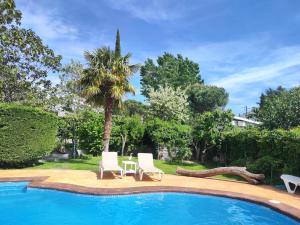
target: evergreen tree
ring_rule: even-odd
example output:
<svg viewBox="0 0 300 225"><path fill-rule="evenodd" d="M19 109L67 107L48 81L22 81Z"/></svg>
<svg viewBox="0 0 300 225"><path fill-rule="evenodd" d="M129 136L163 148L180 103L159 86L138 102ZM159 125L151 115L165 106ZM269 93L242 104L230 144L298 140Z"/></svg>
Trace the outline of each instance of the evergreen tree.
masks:
<svg viewBox="0 0 300 225"><path fill-rule="evenodd" d="M120 41L120 37L119 28L117 31L116 38L115 51L115 55L116 57L120 57L121 55L121 50Z"/></svg>
<svg viewBox="0 0 300 225"><path fill-rule="evenodd" d="M147 59L144 64L141 68L141 91L144 96L149 97L149 93L151 89L157 90L161 87L168 86L175 89L179 88L184 89L193 84L198 83L203 83L203 80L201 78L199 66L198 64L186 58L179 54L175 56L169 53L164 53L164 56L159 56L156 60L157 64L151 59Z"/></svg>

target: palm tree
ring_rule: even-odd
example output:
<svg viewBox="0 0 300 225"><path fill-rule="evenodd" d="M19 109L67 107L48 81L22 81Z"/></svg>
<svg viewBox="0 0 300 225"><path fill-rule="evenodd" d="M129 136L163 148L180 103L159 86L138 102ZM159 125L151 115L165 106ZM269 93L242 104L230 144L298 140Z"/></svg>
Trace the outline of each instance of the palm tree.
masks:
<svg viewBox="0 0 300 225"><path fill-rule="evenodd" d="M88 63L88 68L84 70L83 76L79 79L79 84L81 88L81 95L85 98L88 103L92 103L96 106L103 106L105 114L104 131L104 136L103 138L104 142L103 151L109 151L109 143L112 124L112 115L114 107L121 107L122 103L122 97L128 92L134 94L135 92L134 87L129 82L129 77L138 70L139 66L137 65L130 65L129 61L131 56L129 53L124 56L121 55L120 48L120 43L119 32L117 32L116 50L113 51L108 47L99 48L92 52L85 51L84 56Z"/></svg>

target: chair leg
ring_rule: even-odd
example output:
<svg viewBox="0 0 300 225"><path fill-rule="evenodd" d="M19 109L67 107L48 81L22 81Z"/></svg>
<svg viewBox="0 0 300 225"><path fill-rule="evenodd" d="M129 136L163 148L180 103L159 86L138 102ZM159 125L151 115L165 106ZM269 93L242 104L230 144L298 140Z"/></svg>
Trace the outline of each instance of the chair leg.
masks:
<svg viewBox="0 0 300 225"><path fill-rule="evenodd" d="M100 178L103 179L103 172L104 172L102 168L100 170Z"/></svg>
<svg viewBox="0 0 300 225"><path fill-rule="evenodd" d="M159 179L161 182L163 174L160 172L159 175Z"/></svg>
<svg viewBox="0 0 300 225"><path fill-rule="evenodd" d="M143 172L141 170L139 173L140 177L140 181L142 181L143 177Z"/></svg>
<svg viewBox="0 0 300 225"><path fill-rule="evenodd" d="M286 181L284 181L286 188L288 192L294 194L297 188L297 185L295 185L294 189L291 189L290 184L290 182Z"/></svg>

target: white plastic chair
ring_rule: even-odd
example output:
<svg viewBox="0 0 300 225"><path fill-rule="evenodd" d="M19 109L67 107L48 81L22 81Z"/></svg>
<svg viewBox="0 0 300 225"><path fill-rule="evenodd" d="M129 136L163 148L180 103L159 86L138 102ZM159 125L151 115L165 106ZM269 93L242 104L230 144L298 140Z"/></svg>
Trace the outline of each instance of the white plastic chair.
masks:
<svg viewBox="0 0 300 225"><path fill-rule="evenodd" d="M118 157L117 152L103 152L102 155L102 160L99 165L100 177L102 180L103 178L103 173L106 171L116 171L120 172L121 177L123 177L123 170L118 164Z"/></svg>
<svg viewBox="0 0 300 225"><path fill-rule="evenodd" d="M285 185L288 192L294 194L296 192L297 186L300 186L300 177L293 176L291 175L283 174L282 176L281 174L281 179L283 180ZM295 187L292 189L290 185L291 184L293 184Z"/></svg>
<svg viewBox="0 0 300 225"><path fill-rule="evenodd" d="M148 173L152 174L155 173L159 175L159 180L162 180L162 176L164 173L164 172L154 166L153 159L153 155L150 153L138 153L138 157L139 177L141 181L143 179L143 175L144 173Z"/></svg>

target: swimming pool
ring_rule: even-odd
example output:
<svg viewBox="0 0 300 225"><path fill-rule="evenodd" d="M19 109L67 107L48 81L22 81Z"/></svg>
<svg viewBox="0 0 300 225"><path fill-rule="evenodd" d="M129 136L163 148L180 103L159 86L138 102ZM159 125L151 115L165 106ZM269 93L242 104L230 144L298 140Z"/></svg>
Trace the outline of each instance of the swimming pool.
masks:
<svg viewBox="0 0 300 225"><path fill-rule="evenodd" d="M220 224L227 225L231 224L242 225L248 224L255 225L259 224L290 225L300 225L297 221L266 207L248 202L234 199L194 194L172 193L158 193L116 196L94 196L51 190L32 188L27 188L27 182L0 182L0 224L3 225L198 225L202 224L211 225Z"/></svg>

